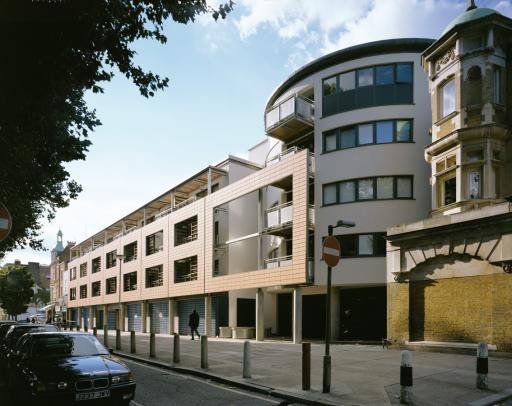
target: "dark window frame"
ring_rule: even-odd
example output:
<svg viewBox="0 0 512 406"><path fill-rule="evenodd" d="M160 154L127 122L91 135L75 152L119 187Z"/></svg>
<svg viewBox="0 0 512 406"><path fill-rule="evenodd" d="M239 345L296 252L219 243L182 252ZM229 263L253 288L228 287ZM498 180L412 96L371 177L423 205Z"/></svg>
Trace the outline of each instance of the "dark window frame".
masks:
<svg viewBox="0 0 512 406"><path fill-rule="evenodd" d="M123 262L126 263L133 261L137 259L138 251L138 244L137 240L132 242L124 245L123 248L123 253L124 257L123 258ZM129 248L134 245L134 249L130 253L129 251L129 256L127 252L127 247Z"/></svg>
<svg viewBox="0 0 512 406"><path fill-rule="evenodd" d="M80 299L86 299L88 294L87 290L87 284L83 285L80 285L79 290L79 295Z"/></svg>
<svg viewBox="0 0 512 406"><path fill-rule="evenodd" d="M99 256L97 257L92 259L91 262L91 273L93 273L93 274L101 271L101 256Z"/></svg>
<svg viewBox="0 0 512 406"><path fill-rule="evenodd" d="M146 236L145 239L145 255L148 256L155 254L164 250L164 240L163 229L162 229ZM161 233L162 242L161 246L157 248L156 245L156 235L158 234ZM152 244L151 240L153 240Z"/></svg>
<svg viewBox="0 0 512 406"><path fill-rule="evenodd" d="M106 254L106 262L105 260L106 269L109 269L115 267L117 264L117 249L115 249L107 253Z"/></svg>
<svg viewBox="0 0 512 406"><path fill-rule="evenodd" d="M123 276L123 292L128 292L137 290L137 271L132 271L134 272L125 273Z"/></svg>
<svg viewBox="0 0 512 406"><path fill-rule="evenodd" d="M76 300L76 287L72 287L74 288L70 288L70 289L69 298L70 296L69 300Z"/></svg>
<svg viewBox="0 0 512 406"><path fill-rule="evenodd" d="M96 297L101 296L101 281L95 281L91 283L91 297ZM97 287L97 289L95 292L95 287Z"/></svg>
<svg viewBox="0 0 512 406"><path fill-rule="evenodd" d="M164 280L163 282L164 277L163 270L163 265L159 265L155 266L149 267L145 269L145 288L150 288L159 287L164 285ZM151 275L149 274L155 272L156 270L156 279L150 282L150 276L154 278L155 275Z"/></svg>
<svg viewBox="0 0 512 406"><path fill-rule="evenodd" d="M340 244L341 248L341 258L358 258L381 257L386 257L386 249L385 240L386 232L367 232L363 233L345 234L335 236ZM360 247L359 246L359 236L364 235L373 235L373 254L359 254ZM350 237L354 237L355 249L356 255L344 255L343 248L343 244L347 244L342 240ZM379 247L380 249L378 238L384 238L383 253L381 250L379 253Z"/></svg>
<svg viewBox="0 0 512 406"><path fill-rule="evenodd" d="M85 263L81 263L79 267L80 278L88 276L87 275L87 262L83 262Z"/></svg>
<svg viewBox="0 0 512 406"><path fill-rule="evenodd" d="M107 278L105 281L105 294L108 295L117 293L117 277L115 276L113 277ZM110 282L108 282L112 280L114 280L114 284L113 287L114 287L113 291L112 291L108 289L112 286Z"/></svg>

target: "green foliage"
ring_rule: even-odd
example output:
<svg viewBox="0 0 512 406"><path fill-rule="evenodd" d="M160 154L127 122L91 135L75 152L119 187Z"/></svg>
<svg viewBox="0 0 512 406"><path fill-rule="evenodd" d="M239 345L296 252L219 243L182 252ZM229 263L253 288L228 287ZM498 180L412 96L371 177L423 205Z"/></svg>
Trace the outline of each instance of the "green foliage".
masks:
<svg viewBox="0 0 512 406"><path fill-rule="evenodd" d="M0 269L0 305L8 315L17 315L26 311L33 295L32 287L35 285L31 274L26 271L25 267L17 265L11 265Z"/></svg>
<svg viewBox="0 0 512 406"><path fill-rule="evenodd" d="M130 47L136 40L147 39L164 43L168 40L163 33L163 24L168 19L185 24L194 20L199 14L210 14L214 19L223 18L232 10L233 2L229 1L215 9L207 5L206 0L3 0L0 4L0 52L2 56L0 66L0 172L0 199L9 209L13 217L13 226L10 236L0 244L0 258L8 251L28 244L35 249L42 249L40 220L45 217L52 221L58 208L66 207L81 192L81 186L72 179L64 164L77 160L84 160L91 143L87 136L100 123L95 114L84 102L84 92L103 93L102 83L111 80L117 70L129 79L138 87L142 96L149 97L168 86L168 79L144 70L133 61L136 52Z"/></svg>
<svg viewBox="0 0 512 406"><path fill-rule="evenodd" d="M34 304L38 307L46 305L50 302L50 293L49 289L39 289L34 295L32 300Z"/></svg>

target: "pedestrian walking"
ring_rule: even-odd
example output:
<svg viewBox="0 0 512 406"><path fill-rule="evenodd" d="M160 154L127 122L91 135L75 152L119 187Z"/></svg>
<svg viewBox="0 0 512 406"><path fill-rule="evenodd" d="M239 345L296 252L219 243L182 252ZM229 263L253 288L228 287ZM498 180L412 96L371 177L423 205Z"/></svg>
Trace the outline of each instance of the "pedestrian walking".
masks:
<svg viewBox="0 0 512 406"><path fill-rule="evenodd" d="M189 320L189 326L191 330L191 334L192 336L191 340L194 340L194 331L197 335L199 339L200 335L197 329L199 325L199 315L196 310L195 308L191 314L190 313Z"/></svg>

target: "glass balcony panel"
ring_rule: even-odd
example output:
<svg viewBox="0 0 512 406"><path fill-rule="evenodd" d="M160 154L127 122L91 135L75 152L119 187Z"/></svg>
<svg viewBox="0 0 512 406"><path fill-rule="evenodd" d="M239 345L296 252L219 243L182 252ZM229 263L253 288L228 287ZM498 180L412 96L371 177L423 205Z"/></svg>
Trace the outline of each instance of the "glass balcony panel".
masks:
<svg viewBox="0 0 512 406"><path fill-rule="evenodd" d="M279 225L279 210L274 210L272 211L267 213L267 227L272 228L270 227L275 227Z"/></svg>
<svg viewBox="0 0 512 406"><path fill-rule="evenodd" d="M284 207L281 210L281 222L279 223L283 224L287 223L292 222L293 216L293 205L288 205L290 206Z"/></svg>
<svg viewBox="0 0 512 406"><path fill-rule="evenodd" d="M279 112L280 120L281 120L285 119L294 114L295 106L295 100L294 98L290 98L279 105Z"/></svg>

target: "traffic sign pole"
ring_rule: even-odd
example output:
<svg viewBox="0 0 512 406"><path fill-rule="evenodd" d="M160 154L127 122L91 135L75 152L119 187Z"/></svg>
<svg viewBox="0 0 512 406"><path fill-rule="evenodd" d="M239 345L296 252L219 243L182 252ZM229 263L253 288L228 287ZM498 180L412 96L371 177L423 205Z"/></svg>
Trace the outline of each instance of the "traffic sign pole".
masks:
<svg viewBox="0 0 512 406"><path fill-rule="evenodd" d="M327 270L327 282L326 317L325 347L325 354L323 360L323 393L330 393L331 373L330 339L331 333L331 289L332 271L332 267L328 265ZM332 237L333 233L333 228L330 224L328 227L328 237Z"/></svg>

